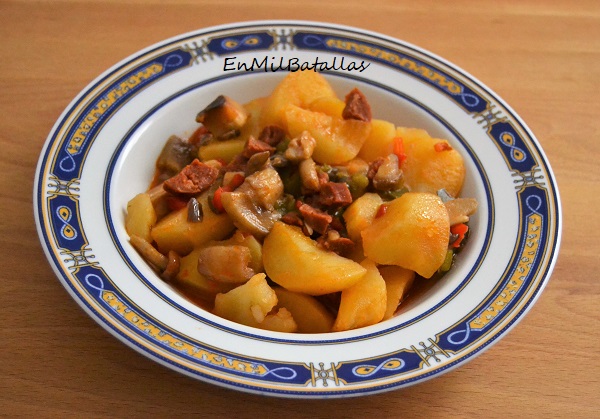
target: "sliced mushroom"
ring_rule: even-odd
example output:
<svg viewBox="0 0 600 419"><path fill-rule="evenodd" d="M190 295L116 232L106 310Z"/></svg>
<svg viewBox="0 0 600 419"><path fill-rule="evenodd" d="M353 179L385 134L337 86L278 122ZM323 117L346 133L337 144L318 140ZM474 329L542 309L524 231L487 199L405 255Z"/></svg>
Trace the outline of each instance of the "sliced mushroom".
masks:
<svg viewBox="0 0 600 419"><path fill-rule="evenodd" d="M398 157L394 154L389 154L384 160L377 170L373 178L373 185L376 190L383 191L388 191L398 189L399 186L402 179L402 172L399 166Z"/></svg>
<svg viewBox="0 0 600 419"><path fill-rule="evenodd" d="M261 237L269 233L274 224L282 216L279 212L275 210L275 206L278 201L283 195L283 183L279 175L271 166L247 177L242 185L232 192L223 192L221 195L221 200L223 207L238 228Z"/></svg>
<svg viewBox="0 0 600 419"><path fill-rule="evenodd" d="M148 190L147 192L150 197L152 204L155 205L161 200L165 198L169 195L164 189L162 183L161 183L157 185Z"/></svg>
<svg viewBox="0 0 600 419"><path fill-rule="evenodd" d="M161 274L161 276L164 280L168 282L173 280L179 274L180 268L180 256L174 251L172 250L168 252L168 260L167 264L165 268Z"/></svg>
<svg viewBox="0 0 600 419"><path fill-rule="evenodd" d="M316 164L312 158L308 158L308 159L301 161L298 167L301 180L302 186L308 190L313 191L318 191L320 188L320 183L318 174Z"/></svg>
<svg viewBox="0 0 600 419"><path fill-rule="evenodd" d="M308 131L303 131L299 136L291 140L286 150L284 155L287 160L294 162L299 162L303 160L307 159L311 157L314 151L316 144L316 140L312 137Z"/></svg>
<svg viewBox="0 0 600 419"><path fill-rule="evenodd" d="M178 173L186 166L192 162L196 155L198 149L178 136L172 135L168 140L162 150L157 161L156 166L163 179L170 177Z"/></svg>
<svg viewBox="0 0 600 419"><path fill-rule="evenodd" d="M217 139L226 137L231 138L231 131L239 131L246 122L248 118L248 113L241 104L226 96L220 95L204 109L197 114L196 121L203 124Z"/></svg>
<svg viewBox="0 0 600 419"><path fill-rule="evenodd" d="M250 251L248 247L239 245L215 245L202 249L199 254L197 268L199 273L213 280L221 282L241 284L247 282L254 274L254 270L249 266L252 260Z"/></svg>
<svg viewBox="0 0 600 419"><path fill-rule="evenodd" d="M164 255L154 248L151 243L144 239L136 235L130 235L130 241L131 245L136 249L145 260L158 270L163 271L167 268L169 261L168 257Z"/></svg>
<svg viewBox="0 0 600 419"><path fill-rule="evenodd" d="M254 200L252 195L247 193L235 191L233 192L226 192L222 193L221 198L222 204L225 210L238 228L260 237L267 235L275 223L281 217L278 213L261 208Z"/></svg>
<svg viewBox="0 0 600 419"><path fill-rule="evenodd" d="M254 154L250 157L246 166L245 173L246 176L252 175L252 174L265 168L265 166L269 160L270 155L270 151L264 151L259 153Z"/></svg>
<svg viewBox="0 0 600 419"><path fill-rule="evenodd" d="M450 221L451 226L456 224L465 223L469 221L469 216L475 213L478 207L478 204L475 198L457 198L445 202L446 209L447 209Z"/></svg>
<svg viewBox="0 0 600 419"><path fill-rule="evenodd" d="M284 189L283 183L277 171L271 167L268 167L251 175L246 178L244 183L240 187L240 191L250 193L254 195L259 205L260 206L269 210L273 209L278 200L282 197Z"/></svg>
<svg viewBox="0 0 600 419"><path fill-rule="evenodd" d="M180 256L174 251L169 251L168 255L166 256L161 253L146 240L136 235L130 235L130 242L132 245L149 264L160 273L162 278L167 281L171 281L178 275L180 268Z"/></svg>

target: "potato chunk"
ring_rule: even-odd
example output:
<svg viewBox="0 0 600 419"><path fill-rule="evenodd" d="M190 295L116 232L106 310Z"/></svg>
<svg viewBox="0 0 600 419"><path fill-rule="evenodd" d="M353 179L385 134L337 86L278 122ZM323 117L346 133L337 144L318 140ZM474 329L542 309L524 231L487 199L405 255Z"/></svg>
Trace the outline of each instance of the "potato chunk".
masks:
<svg viewBox="0 0 600 419"><path fill-rule="evenodd" d="M264 274L260 273L255 275L243 285L239 286L224 294L218 294L215 299L214 313L219 316L248 326L259 327L266 316L277 304L277 297L273 289L268 285Z"/></svg>
<svg viewBox="0 0 600 419"><path fill-rule="evenodd" d="M214 160L215 159L222 160L227 163L231 162L233 158L242 152L246 141L242 139L231 139L233 140L221 141L216 141L199 147L198 156L202 161Z"/></svg>
<svg viewBox="0 0 600 419"><path fill-rule="evenodd" d="M336 97L335 93L325 78L319 73L311 71L300 71L289 73L277 86L267 100L261 114L261 126L275 125L287 129L285 113L288 105L294 105L303 108L307 108L312 102L321 97Z"/></svg>
<svg viewBox="0 0 600 419"><path fill-rule="evenodd" d="M202 222L188 222L188 209L185 208L171 213L158 222L151 231L151 237L157 244L160 252L166 254L170 250L174 250L180 255L186 255L193 249L214 240L219 240L224 238L230 234L235 228L233 223L227 214L216 214L209 209L208 198L208 193L204 192L197 200L202 207L204 216Z"/></svg>
<svg viewBox="0 0 600 419"><path fill-rule="evenodd" d="M383 320L393 317L402 300L406 297L415 277L415 272L398 266L382 266L378 268L380 273L385 280L387 293L387 301L385 314Z"/></svg>
<svg viewBox="0 0 600 419"><path fill-rule="evenodd" d="M465 167L461 155L455 150L451 148L446 140L437 139L429 137L420 130L406 131L409 135L398 135L403 139L404 151L407 157L402 166L405 182L411 191L436 193L440 189L445 189L451 195L455 197L460 193L465 177Z"/></svg>
<svg viewBox="0 0 600 419"><path fill-rule="evenodd" d="M306 130L317 142L312 157L316 162L330 164L341 164L349 161L356 157L369 134L372 123L355 120L346 120L330 116L323 113L306 110L296 106L289 105L285 113L288 131L291 137L296 137Z"/></svg>
<svg viewBox="0 0 600 419"><path fill-rule="evenodd" d="M278 306L287 309L292 315L298 326L298 333L326 333L330 331L334 321L333 315L314 297L304 294L293 292L281 287L274 288L278 298Z"/></svg>
<svg viewBox="0 0 600 419"><path fill-rule="evenodd" d="M400 266L415 271L420 275L426 278L431 277L443 263L447 251L450 231L448 212L441 200L437 195L426 193L416 193L412 192L405 194L388 204L386 213L380 217L375 219L371 225L362 231L363 246L365 254L368 258L379 264Z"/></svg>
<svg viewBox="0 0 600 419"><path fill-rule="evenodd" d="M337 97L323 96L325 97L320 97L309 104L308 109L314 112L319 112L333 117L342 118L342 114L345 106L345 102Z"/></svg>
<svg viewBox="0 0 600 419"><path fill-rule="evenodd" d="M152 203L150 196L146 193L140 193L128 202L127 207L127 212L125 220L125 224L126 230L129 236L135 235L140 237L146 241L151 242L150 232L157 220L157 215Z"/></svg>
<svg viewBox="0 0 600 419"><path fill-rule="evenodd" d="M277 305L278 300L275 292L268 284L264 273L260 273L255 275L246 283L224 294L218 294L215 299L214 313L219 316L248 326L260 328L268 330L284 332L296 332L297 326L290 312L284 308L280 308L277 312L272 313L273 308Z"/></svg>
<svg viewBox="0 0 600 419"><path fill-rule="evenodd" d="M268 314L265 318L261 323L259 327L262 329L280 332L293 333L298 331L298 326L291 312L284 308L280 308L277 312Z"/></svg>
<svg viewBox="0 0 600 419"><path fill-rule="evenodd" d="M319 247L315 241L304 235L298 227L288 225L277 221L263 244L263 263L267 275L275 282L288 290L313 295L321 295L340 291L353 285L364 276L366 269L355 262Z"/></svg>
<svg viewBox="0 0 600 419"><path fill-rule="evenodd" d="M382 197L375 193L366 193L354 201L346 210L343 215L344 221L345 219L349 238L356 243L360 243L362 241L361 232L363 230L370 225L371 225L380 207L383 203Z"/></svg>
<svg viewBox="0 0 600 419"><path fill-rule="evenodd" d="M261 127L260 122L261 118L261 114L267 99L266 97L261 97L253 100L245 104L244 107L248 114L247 120L243 127L240 130L240 134L239 138L244 142L251 136L258 138L261 131Z"/></svg>
<svg viewBox="0 0 600 419"><path fill-rule="evenodd" d="M392 123L383 120L373 119L371 122L371 131L358 155L361 158L367 161L372 161L380 157L387 157L393 150L393 142L396 137L396 127Z"/></svg>
<svg viewBox="0 0 600 419"><path fill-rule="evenodd" d="M364 277L353 286L342 291L340 305L337 317L332 329L334 331L341 331L359 328L375 324L382 320L386 310L386 284L379 272L374 262L366 258L361 264L366 270Z"/></svg>

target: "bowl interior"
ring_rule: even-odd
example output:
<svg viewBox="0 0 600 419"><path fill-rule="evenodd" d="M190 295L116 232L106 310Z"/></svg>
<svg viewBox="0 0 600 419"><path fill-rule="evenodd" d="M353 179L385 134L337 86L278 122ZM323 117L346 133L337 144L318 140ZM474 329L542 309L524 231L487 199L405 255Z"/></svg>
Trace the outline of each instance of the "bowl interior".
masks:
<svg viewBox="0 0 600 419"><path fill-rule="evenodd" d="M153 176L156 160L169 136L174 134L184 137L189 136L198 125L195 121L195 114L220 94L225 94L242 103L268 95L284 75L280 74L251 74L195 85L173 94L137 121L132 121L132 128L119 147L111 179L111 187L108 199L117 241L138 272L139 277L176 304L181 304L201 317L209 317L212 321L229 323L197 307L188 304L177 291L161 280L145 263L128 243L128 237L124 227L124 218L127 201L137 194L146 190ZM429 311L452 295L469 275L480 253L483 240L477 233L486 229L485 210L487 204L484 183L479 174L476 161L472 159L466 143L448 122L433 114L421 103L385 86L364 80L336 75L325 75L341 99L354 87L360 88L366 95L372 108L374 118L387 120L398 126L422 128L435 137L447 139L461 152L467 167L467 175L461 196L476 198L484 210L473 216L470 223L472 232L469 246L461 252L453 269L440 281L421 281L415 285L402 310L391 320L352 333L361 333L407 323Z"/></svg>

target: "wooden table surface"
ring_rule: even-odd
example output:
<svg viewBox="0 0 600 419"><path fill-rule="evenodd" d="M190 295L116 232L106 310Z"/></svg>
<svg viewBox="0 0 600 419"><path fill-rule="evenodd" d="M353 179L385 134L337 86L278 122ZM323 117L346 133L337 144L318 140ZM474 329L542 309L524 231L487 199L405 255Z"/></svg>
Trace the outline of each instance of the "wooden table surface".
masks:
<svg viewBox="0 0 600 419"><path fill-rule="evenodd" d="M596 417L600 414L600 361L598 345L600 334L600 249L598 213L600 198L598 161L600 149L600 3L596 1L481 1L421 2L344 0L316 1L237 0L123 1L0 1L0 130L1 212L0 231L2 278L0 282L0 415L35 417L174 417L193 414L215 417ZM345 400L323 401L283 400L233 392L185 377L154 363L116 340L89 318L63 289L44 257L33 222L32 193L35 167L42 145L58 116L76 94L105 69L142 48L181 33L217 24L269 18L317 20L361 27L411 42L446 58L480 79L510 104L536 134L557 176L564 214L562 247L551 281L529 314L499 343L463 367L416 386L379 395Z"/></svg>

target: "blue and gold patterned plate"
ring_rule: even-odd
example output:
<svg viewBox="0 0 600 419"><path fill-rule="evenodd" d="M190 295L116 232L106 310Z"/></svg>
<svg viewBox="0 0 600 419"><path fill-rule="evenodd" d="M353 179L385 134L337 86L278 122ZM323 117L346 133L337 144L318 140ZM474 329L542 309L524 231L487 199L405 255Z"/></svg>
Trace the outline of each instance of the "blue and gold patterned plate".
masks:
<svg viewBox="0 0 600 419"><path fill-rule="evenodd" d="M78 304L107 331L137 351L174 370L208 382L248 392L289 397L339 397L372 394L417 383L461 365L501 338L521 319L544 289L556 260L561 234L561 210L556 182L538 141L512 109L480 82L452 64L417 47L389 37L352 28L319 23L274 21L243 23L205 29L168 40L130 56L98 77L74 99L57 121L41 153L34 186L34 206L40 239L56 275ZM356 85L368 96L375 116L402 126L423 128L436 137L447 138L464 156L468 172L462 195L477 198L481 207L472 219L470 239L451 272L410 300L405 309L393 319L359 330L328 334L302 335L268 332L231 323L192 304L158 278L130 245L123 225L126 202L150 183L156 159L166 139L173 134L184 136L194 131L196 112L220 93L244 102L267 95L286 73L299 68L322 71L341 97Z"/></svg>

